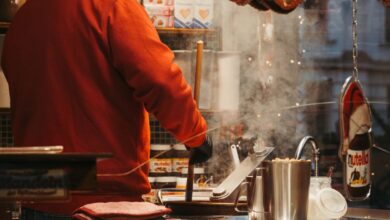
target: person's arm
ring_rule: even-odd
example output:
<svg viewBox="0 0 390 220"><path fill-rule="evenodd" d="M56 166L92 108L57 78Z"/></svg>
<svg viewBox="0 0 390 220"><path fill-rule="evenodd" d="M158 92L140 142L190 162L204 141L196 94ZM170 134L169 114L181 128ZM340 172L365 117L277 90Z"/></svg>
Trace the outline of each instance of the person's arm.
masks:
<svg viewBox="0 0 390 220"><path fill-rule="evenodd" d="M173 62L174 56L173 52L164 44L160 40L157 32L143 8L135 1L121 0L117 0L109 16L108 32L108 36L110 48L110 55L114 66L122 76L139 101L144 103L145 108L157 118L164 128L171 132L179 141L185 141L186 146L193 147L200 146L205 141L206 123L198 109L192 95L191 87L187 84L179 67Z"/></svg>

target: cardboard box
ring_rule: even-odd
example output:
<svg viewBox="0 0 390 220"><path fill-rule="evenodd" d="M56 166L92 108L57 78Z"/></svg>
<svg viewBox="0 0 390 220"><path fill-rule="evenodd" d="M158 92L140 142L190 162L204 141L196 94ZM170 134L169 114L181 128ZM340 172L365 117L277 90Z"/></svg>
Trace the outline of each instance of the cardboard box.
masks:
<svg viewBox="0 0 390 220"><path fill-rule="evenodd" d="M212 26L213 16L214 4L214 0L194 0L194 16L192 26L192 28L208 28Z"/></svg>
<svg viewBox="0 0 390 220"><path fill-rule="evenodd" d="M191 28L192 26L194 14L194 9L193 0L175 0L174 5L174 27L177 28Z"/></svg>
<svg viewBox="0 0 390 220"><path fill-rule="evenodd" d="M145 4L144 7L150 18L155 27L166 28L172 28L173 26L173 19L174 21L173 12L173 8L172 6L168 6L151 4Z"/></svg>

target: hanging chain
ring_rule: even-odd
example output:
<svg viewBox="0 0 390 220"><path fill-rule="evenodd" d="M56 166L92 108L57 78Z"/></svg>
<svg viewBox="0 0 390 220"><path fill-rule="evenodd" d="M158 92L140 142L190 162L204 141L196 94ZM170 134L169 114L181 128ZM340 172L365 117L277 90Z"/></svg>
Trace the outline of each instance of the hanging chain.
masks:
<svg viewBox="0 0 390 220"><path fill-rule="evenodd" d="M358 54L358 33L357 28L358 24L357 9L357 0L352 0L352 34L353 46L352 50L353 66L353 76L357 81L358 77Z"/></svg>

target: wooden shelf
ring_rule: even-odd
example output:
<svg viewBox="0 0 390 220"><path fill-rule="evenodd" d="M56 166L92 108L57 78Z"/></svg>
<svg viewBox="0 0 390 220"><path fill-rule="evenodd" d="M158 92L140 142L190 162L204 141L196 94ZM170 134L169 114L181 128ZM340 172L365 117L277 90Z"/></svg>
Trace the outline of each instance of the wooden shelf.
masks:
<svg viewBox="0 0 390 220"><path fill-rule="evenodd" d="M180 28L157 28L158 33L161 34L184 34L193 35L204 34L213 33L217 30L213 29L198 29ZM8 22L0 22L0 30L3 31L7 30L9 27L10 23Z"/></svg>
<svg viewBox="0 0 390 220"><path fill-rule="evenodd" d="M192 35L203 34L213 33L217 30L213 29L198 29L180 28L156 28L159 34L190 34L188 35L194 34Z"/></svg>

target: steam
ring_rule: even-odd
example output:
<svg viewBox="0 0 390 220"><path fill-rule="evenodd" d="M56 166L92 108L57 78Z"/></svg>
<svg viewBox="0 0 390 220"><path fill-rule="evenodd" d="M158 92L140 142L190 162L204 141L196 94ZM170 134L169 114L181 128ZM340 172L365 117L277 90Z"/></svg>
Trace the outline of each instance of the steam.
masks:
<svg viewBox="0 0 390 220"><path fill-rule="evenodd" d="M270 11L258 11L249 6L240 7L229 1L215 1L214 27L220 28L222 48L207 48L213 51L221 51L224 53L214 53L214 67L205 67L202 75L209 79L216 80L216 84L209 83L212 88L212 92L201 89L201 101L203 93L212 96L212 114L206 114L210 131L214 138L214 155L209 164L212 171L217 177L228 174L234 168L230 153L230 145L254 138L266 146L275 147L274 155L281 157L292 157L301 138L307 135L314 136L320 127L334 132L335 127L332 123L338 118L331 118L317 119L317 112L334 110L337 103L337 97L335 98L332 91L334 84L330 78L321 74L323 70L317 68L313 58L321 58L323 52L328 51L326 45L333 42L333 32L327 33L327 29L334 26L346 27L339 15L333 18L333 24L325 12L328 7L339 10L337 5L333 2L331 6L325 1L315 2L315 10L305 10L302 5L289 14L280 14ZM240 67L239 74L229 73L233 68L221 68L218 62L220 55L226 53L240 53ZM232 86L228 89L220 89L222 83L226 80L230 82L239 81L238 88ZM220 99L232 101L224 105L217 104ZM340 34L344 34L344 28L339 28ZM233 97L239 97L238 104ZM319 124L322 120L329 124ZM341 49L339 45L335 45L336 49ZM346 43L341 40L335 43Z"/></svg>
<svg viewBox="0 0 390 220"><path fill-rule="evenodd" d="M259 142L267 146L275 147L275 155L282 157L291 157L294 153L300 139L311 132L306 122L314 119L304 113L311 108L305 105L309 103L328 102L327 104L334 104L333 100L322 93L330 93L328 86L329 82L325 79L318 83L318 76L303 70L314 65L304 57L310 48L302 48L302 42L313 40L317 37L303 39L307 20L317 20L304 12L304 8L299 8L288 14L278 14L274 12L259 12L249 7L227 6L231 3L224 1L218 1L222 10L215 18L220 20L216 23L221 25L223 36L223 50L230 51L240 51L241 55L239 95L239 111L224 113L214 120L218 122L222 129L240 124L244 126L241 137L246 138L256 137ZM230 145L234 143L234 135L222 135L218 141L218 147L210 163L215 174L224 175L233 169L233 163L229 154ZM231 133L237 132L234 128ZM314 110L321 108L317 106Z"/></svg>

